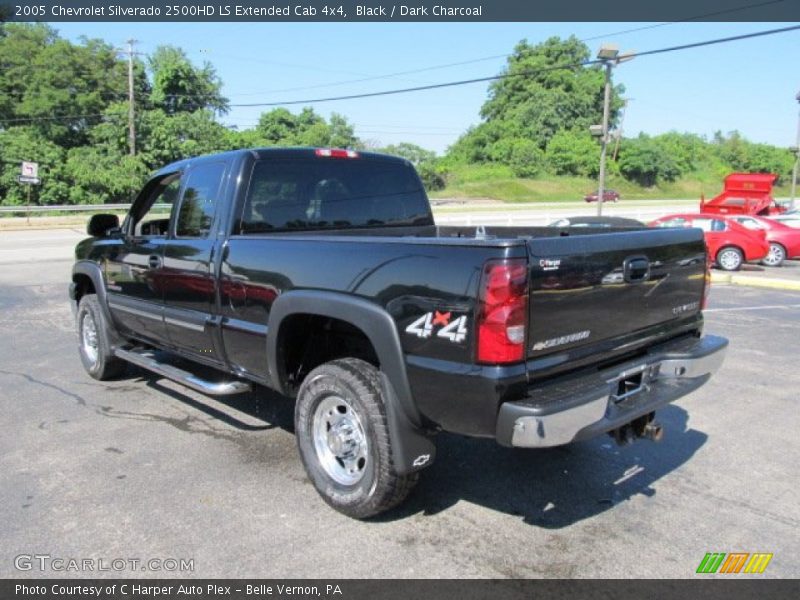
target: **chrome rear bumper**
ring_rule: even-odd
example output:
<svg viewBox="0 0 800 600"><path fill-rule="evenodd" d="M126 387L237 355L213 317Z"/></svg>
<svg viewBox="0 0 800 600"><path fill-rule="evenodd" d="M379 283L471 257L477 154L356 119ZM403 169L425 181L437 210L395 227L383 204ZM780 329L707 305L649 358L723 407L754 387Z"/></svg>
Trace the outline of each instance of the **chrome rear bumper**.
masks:
<svg viewBox="0 0 800 600"><path fill-rule="evenodd" d="M498 416L496 433L497 441L503 445L519 447L547 447L561 445L587 438L615 429L701 387L723 363L729 340L716 336L708 335L701 338L687 338L662 344L651 349L647 355L604 370L579 374L530 388L524 400L502 404Z"/></svg>

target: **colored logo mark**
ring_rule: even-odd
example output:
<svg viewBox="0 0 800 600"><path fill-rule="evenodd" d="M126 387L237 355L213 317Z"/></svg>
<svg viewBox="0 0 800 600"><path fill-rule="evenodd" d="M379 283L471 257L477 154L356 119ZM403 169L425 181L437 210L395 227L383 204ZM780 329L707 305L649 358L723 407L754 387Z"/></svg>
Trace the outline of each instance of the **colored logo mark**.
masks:
<svg viewBox="0 0 800 600"><path fill-rule="evenodd" d="M763 573L774 555L770 553L706 553L696 571L697 573L708 574L720 573L721 574L755 573Z"/></svg>

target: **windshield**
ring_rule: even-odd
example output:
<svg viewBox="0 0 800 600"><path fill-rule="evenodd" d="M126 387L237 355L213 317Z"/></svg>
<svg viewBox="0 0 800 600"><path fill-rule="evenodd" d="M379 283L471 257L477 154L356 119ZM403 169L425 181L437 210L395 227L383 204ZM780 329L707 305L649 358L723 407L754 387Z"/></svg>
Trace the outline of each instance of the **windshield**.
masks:
<svg viewBox="0 0 800 600"><path fill-rule="evenodd" d="M255 163L239 226L239 233L248 233L336 228L354 228L423 225L433 224L428 201L421 183L413 168L405 163L360 158L354 159L319 158L315 159L264 159Z"/></svg>

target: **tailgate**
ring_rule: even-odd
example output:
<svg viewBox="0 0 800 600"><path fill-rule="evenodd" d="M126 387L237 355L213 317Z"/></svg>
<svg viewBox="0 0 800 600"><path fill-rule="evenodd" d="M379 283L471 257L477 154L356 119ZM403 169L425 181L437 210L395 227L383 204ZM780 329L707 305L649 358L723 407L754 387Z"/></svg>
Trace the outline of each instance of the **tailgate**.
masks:
<svg viewBox="0 0 800 600"><path fill-rule="evenodd" d="M676 330L684 323L698 318L705 285L706 251L702 230L681 228L589 233L575 232L566 237L537 238L527 241L531 267L530 278L528 358L542 359L534 369L558 370L558 365L574 364L577 359L591 357L598 362L636 346L637 342L651 338L657 329L661 336L668 334L673 324Z"/></svg>

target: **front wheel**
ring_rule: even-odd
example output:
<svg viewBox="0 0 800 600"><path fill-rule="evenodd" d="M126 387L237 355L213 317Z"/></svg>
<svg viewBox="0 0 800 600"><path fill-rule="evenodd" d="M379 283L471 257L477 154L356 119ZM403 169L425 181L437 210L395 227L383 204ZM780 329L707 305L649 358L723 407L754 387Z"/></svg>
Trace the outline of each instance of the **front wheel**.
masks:
<svg viewBox="0 0 800 600"><path fill-rule="evenodd" d="M87 294L80 299L76 317L79 340L79 351L82 364L89 375L97 380L106 380L120 375L126 367L126 363L114 355L106 322L95 294Z"/></svg>
<svg viewBox="0 0 800 600"><path fill-rule="evenodd" d="M371 517L394 507L404 500L418 480L418 473L400 475L395 471L388 429L385 402L377 369L365 361L349 358L328 362L314 369L305 379L299 391L295 411L295 429L299 451L308 476L318 492L329 505L348 516L360 519Z"/></svg>
<svg viewBox="0 0 800 600"><path fill-rule="evenodd" d="M738 248L732 247L726 247L719 251L716 260L717 264L722 270L729 271L736 271L740 269L744 261L743 254Z"/></svg>
<svg viewBox="0 0 800 600"><path fill-rule="evenodd" d="M770 242L768 254L762 259L761 263L766 266L775 267L780 267L786 258L786 250L780 243L774 242Z"/></svg>

